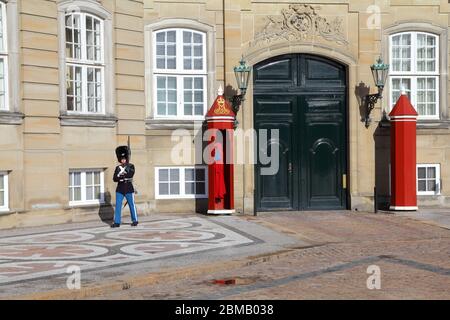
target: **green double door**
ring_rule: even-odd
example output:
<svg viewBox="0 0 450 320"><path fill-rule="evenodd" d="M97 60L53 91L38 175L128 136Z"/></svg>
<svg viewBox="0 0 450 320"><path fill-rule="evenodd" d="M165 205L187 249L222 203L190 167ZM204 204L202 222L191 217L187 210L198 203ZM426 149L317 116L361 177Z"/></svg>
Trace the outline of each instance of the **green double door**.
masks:
<svg viewBox="0 0 450 320"><path fill-rule="evenodd" d="M313 55L292 54L277 57L264 61L254 67L254 126L258 133L258 159L255 169L255 205L257 211L284 210L306 210L347 209L347 203L347 115L347 76L345 67L333 61ZM278 152L278 165L267 161ZM260 129L267 129L266 138ZM270 129L278 129L278 139L275 132Z"/></svg>

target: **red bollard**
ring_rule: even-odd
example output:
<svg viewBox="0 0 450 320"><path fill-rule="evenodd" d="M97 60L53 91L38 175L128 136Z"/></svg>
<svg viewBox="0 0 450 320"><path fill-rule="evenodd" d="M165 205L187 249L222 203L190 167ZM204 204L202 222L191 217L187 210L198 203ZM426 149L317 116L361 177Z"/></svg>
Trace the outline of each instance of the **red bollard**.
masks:
<svg viewBox="0 0 450 320"><path fill-rule="evenodd" d="M416 126L418 114L410 102L406 94L402 93L393 109L389 114L391 121L391 195L390 210L401 211L410 211L417 210L417 181L416 176L417 172L416 165Z"/></svg>

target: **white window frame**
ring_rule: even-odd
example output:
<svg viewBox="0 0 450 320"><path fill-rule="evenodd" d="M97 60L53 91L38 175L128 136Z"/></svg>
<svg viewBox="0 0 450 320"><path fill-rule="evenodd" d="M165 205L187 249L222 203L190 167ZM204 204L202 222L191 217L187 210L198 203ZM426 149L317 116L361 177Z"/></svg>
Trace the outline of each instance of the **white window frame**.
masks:
<svg viewBox="0 0 450 320"><path fill-rule="evenodd" d="M405 32L400 32L389 35L389 63L390 67L389 74L389 86L390 90L389 95L389 109L391 111L396 101L393 101L392 87L392 81L399 78L410 79L411 87L411 91L410 96L412 105L416 108L417 98L417 78L435 78L436 82L436 110L434 115L419 115L418 120L438 120L440 117L440 65L440 36L431 32L413 31L407 31ZM424 72L417 72L417 34L423 34L429 36L433 36L435 39L435 53L436 57L435 70L431 72L428 71ZM411 34L411 67L410 71L393 71L393 48L392 41L393 37L404 34Z"/></svg>
<svg viewBox="0 0 450 320"><path fill-rule="evenodd" d="M161 166L159 167L155 167L155 199L197 199L208 198L208 166L191 166L171 167L167 167ZM179 184L180 184L179 188L180 192L178 195L161 195L159 191L159 169L179 169ZM199 169L203 169L205 173L205 194L185 194L185 181L186 183L185 174L185 169L192 169L196 170Z"/></svg>
<svg viewBox="0 0 450 320"><path fill-rule="evenodd" d="M440 89L439 76L431 76L426 75L422 76L390 76L390 84L389 82L391 92L389 96L390 104L390 109L391 111L396 102L397 101L393 101L392 97L393 97L392 93L393 87L392 83L394 79L409 79L411 84L410 99L412 105L416 110L417 100L417 78L423 78L425 79L430 78L434 78L436 82L435 86L436 86L436 115L420 115L419 113L418 120L435 120L439 119Z"/></svg>
<svg viewBox="0 0 450 320"><path fill-rule="evenodd" d="M8 111L10 108L10 103L9 98L10 100L9 89L9 75L8 52L8 29L7 24L8 26L7 20L8 20L6 7L6 3L0 0L0 9L2 13L2 18L3 18L2 22L3 36L3 44L4 50L0 52L0 56L4 61L4 87L5 93L4 100L5 98L4 104L4 108L0 108L0 111Z"/></svg>
<svg viewBox="0 0 450 320"><path fill-rule="evenodd" d="M105 190L104 173L104 169L70 169L69 172L69 183L68 188L70 194L71 183L70 175L73 173L81 173L80 181L81 185L81 200L77 201L70 201L70 195L69 193L69 199L69 206L92 205L100 205L105 202L104 197ZM86 173L99 172L100 174L100 199L86 200Z"/></svg>
<svg viewBox="0 0 450 320"><path fill-rule="evenodd" d="M2 206L0 206L0 212L8 212L9 210L9 179L8 172L4 171L0 171L0 178L3 179L4 187L4 205Z"/></svg>
<svg viewBox="0 0 450 320"><path fill-rule="evenodd" d="M167 119L190 120L204 120L208 108L207 104L208 90L208 81L207 77L208 73L207 68L208 63L207 58L207 38L205 32L187 28L165 28L163 29L159 29L152 32L152 46L153 50L151 54L152 55L153 73L152 102L153 115L154 119ZM157 104L157 76L171 76L176 77L177 89L177 115L158 115ZM184 115L184 77L203 77L203 115ZM176 69L157 69L157 56L156 52L157 48L157 34L160 32L176 31ZM203 63L202 70L184 70L183 37L183 30L201 35L203 47L202 51Z"/></svg>
<svg viewBox="0 0 450 320"><path fill-rule="evenodd" d="M80 44L81 48L81 59L77 59L71 58L66 55L65 72L66 74L68 66L73 66L80 67L82 70L81 74L82 92L81 111L68 110L67 99L67 87L65 97L67 114L90 114L92 115L105 114L105 96L106 92L105 87L105 48L104 44L105 30L105 24L104 19L93 14L82 12L78 12L74 13L69 13L65 15L65 20L68 16L79 15L80 17L80 26L81 40ZM99 112L88 112L88 101L87 90L88 86L87 81L87 73L88 68L99 69L101 70L101 91L102 97ZM100 22L100 60L91 60L87 59L86 20L87 16ZM66 22L64 19L64 31L66 28ZM65 46L67 42L67 39L65 39ZM66 77L66 83L68 80L67 75Z"/></svg>
<svg viewBox="0 0 450 320"><path fill-rule="evenodd" d="M417 196L418 195L423 195L427 196L432 195L440 195L441 183L440 168L440 164L417 164L416 175ZM419 191L419 184L418 169L421 168L435 168L436 172L436 191ZM428 181L428 180L429 179L425 180Z"/></svg>

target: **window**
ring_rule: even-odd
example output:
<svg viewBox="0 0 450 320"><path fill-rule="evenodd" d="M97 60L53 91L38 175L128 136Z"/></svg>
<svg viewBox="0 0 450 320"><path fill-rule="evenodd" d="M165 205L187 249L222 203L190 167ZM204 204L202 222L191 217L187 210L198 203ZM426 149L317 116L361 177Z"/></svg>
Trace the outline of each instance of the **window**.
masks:
<svg viewBox="0 0 450 320"><path fill-rule="evenodd" d="M418 190L417 195L436 195L440 194L440 164L417 164L417 177L418 181L417 186Z"/></svg>
<svg viewBox="0 0 450 320"><path fill-rule="evenodd" d="M156 168L156 177L155 181L156 185L156 198L159 199L195 198L207 198L207 172L206 167L168 167L166 168Z"/></svg>
<svg viewBox="0 0 450 320"><path fill-rule="evenodd" d="M8 198L9 200L8 187L8 174L5 172L0 172L0 212L3 211L8 211L9 209Z"/></svg>
<svg viewBox="0 0 450 320"><path fill-rule="evenodd" d="M405 32L396 34L390 36L390 103L391 109L395 104L404 88L413 105L417 110L420 119L439 119L439 37L433 34L421 32Z"/></svg>
<svg viewBox="0 0 450 320"><path fill-rule="evenodd" d="M0 110L9 110L8 79L8 57L7 34L7 25L6 4L0 0Z"/></svg>
<svg viewBox="0 0 450 320"><path fill-rule="evenodd" d="M104 61L103 42L104 24L102 20L90 14L84 13L70 13L65 16L66 66L66 89L67 111L74 113L104 113L104 74L105 66Z"/></svg>
<svg viewBox="0 0 450 320"><path fill-rule="evenodd" d="M206 37L205 33L187 29L166 29L153 32L153 46L154 50L153 55L153 81L154 85L153 106L155 118L161 118L200 119L204 117L207 107L207 84Z"/></svg>
<svg viewBox="0 0 450 320"><path fill-rule="evenodd" d="M74 170L69 173L69 205L86 204L99 204L104 202L104 172L101 170Z"/></svg>

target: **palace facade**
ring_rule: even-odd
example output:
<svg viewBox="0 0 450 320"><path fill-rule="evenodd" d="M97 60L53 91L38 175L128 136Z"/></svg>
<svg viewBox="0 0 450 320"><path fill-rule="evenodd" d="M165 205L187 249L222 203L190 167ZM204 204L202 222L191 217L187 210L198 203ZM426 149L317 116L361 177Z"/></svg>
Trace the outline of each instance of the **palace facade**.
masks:
<svg viewBox="0 0 450 320"><path fill-rule="evenodd" d="M262 175L263 163L235 164L235 202L237 212L243 214L274 210L373 210L375 198L381 209L389 205L390 153L388 115L403 89L419 113L417 129L417 187L419 207L450 207L450 130L448 94L450 4L443 0L318 0L312 1L258 0L0 0L0 228L92 220L112 214L116 188L112 176L116 163L114 149L130 140L133 161L137 171L134 182L138 191L136 199L139 214L206 212L208 183L206 166L198 159L198 144L191 142L190 156L181 164L174 160L174 147L180 143L173 134L183 129L186 136L195 140L221 84L229 98L237 91L233 69L242 57L253 70L246 95L237 117L239 130L278 129L279 139L268 144L279 151L279 170L274 175ZM370 114L371 121L366 127L367 95L377 92L370 67L380 56L390 67L382 97Z"/></svg>

